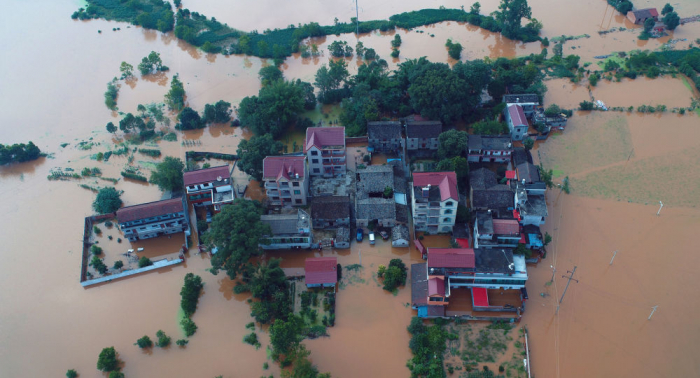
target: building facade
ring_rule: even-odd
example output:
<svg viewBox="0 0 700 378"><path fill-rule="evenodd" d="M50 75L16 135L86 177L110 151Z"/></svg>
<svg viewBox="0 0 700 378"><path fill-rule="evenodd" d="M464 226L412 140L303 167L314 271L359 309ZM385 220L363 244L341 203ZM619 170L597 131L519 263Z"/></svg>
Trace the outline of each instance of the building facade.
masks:
<svg viewBox="0 0 700 378"><path fill-rule="evenodd" d="M406 124L406 148L410 151L420 150L437 151L439 145L438 138L442 131L442 123L439 121L408 121Z"/></svg>
<svg viewBox="0 0 700 378"><path fill-rule="evenodd" d="M316 197L311 200L311 212L313 227L315 229L333 229L339 227L349 227L350 223L350 201L348 196L326 196L322 197Z"/></svg>
<svg viewBox="0 0 700 378"><path fill-rule="evenodd" d="M510 161L513 148L510 138L506 136L493 136L469 135L467 145L468 162L505 163Z"/></svg>
<svg viewBox="0 0 700 378"><path fill-rule="evenodd" d="M117 220L120 228L126 238L130 241L134 241L152 238L160 236L184 232L189 236L189 216L186 208L185 197L152 202L120 208L117 212Z"/></svg>
<svg viewBox="0 0 700 378"><path fill-rule="evenodd" d="M272 206L305 206L307 203L307 198L309 183L308 170L305 156L268 156L263 161L263 180L268 200Z"/></svg>
<svg viewBox="0 0 700 378"><path fill-rule="evenodd" d="M265 250L288 249L310 249L313 242L313 237L311 233L311 222L309 214L299 209L296 214L282 214L262 215L261 218L262 223L269 225L271 229L271 234L262 236L259 246Z"/></svg>
<svg viewBox="0 0 700 378"><path fill-rule="evenodd" d="M503 96L503 101L507 106L511 104L518 104L522 108L524 113L526 117L531 117L536 111L540 104L538 95L534 94L509 94Z"/></svg>
<svg viewBox="0 0 700 378"><path fill-rule="evenodd" d="M214 167L186 172L182 174L188 201L195 206L212 206L215 213L220 212L221 206L232 203L234 199L234 195L231 177L231 172L228 165Z"/></svg>
<svg viewBox="0 0 700 378"><path fill-rule="evenodd" d="M397 154L402 151L404 141L402 135L402 127L400 122L394 121L383 121L379 122L368 122L367 126L368 138L368 146L371 152L392 153Z"/></svg>
<svg viewBox="0 0 700 378"><path fill-rule="evenodd" d="M451 232L456 220L457 207L459 199L457 184L457 180L455 172L421 172L413 174L413 194L411 197L411 202L414 226L416 231L421 231L431 234Z"/></svg>
<svg viewBox="0 0 700 378"><path fill-rule="evenodd" d="M508 104L504 112L505 114L506 122L510 130L511 135L511 139L515 141L520 141L524 139L527 135L529 125L523 109L520 105L516 104Z"/></svg>
<svg viewBox="0 0 700 378"><path fill-rule="evenodd" d="M306 131L306 137L304 147L304 152L307 156L310 175L314 176L333 177L346 174L346 154L345 131L345 127L309 127Z"/></svg>

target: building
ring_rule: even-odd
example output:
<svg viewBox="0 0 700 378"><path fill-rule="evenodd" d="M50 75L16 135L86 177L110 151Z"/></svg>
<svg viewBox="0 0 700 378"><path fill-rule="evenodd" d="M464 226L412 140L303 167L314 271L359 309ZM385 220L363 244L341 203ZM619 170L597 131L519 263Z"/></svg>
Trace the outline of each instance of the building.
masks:
<svg viewBox="0 0 700 378"><path fill-rule="evenodd" d="M474 224L474 248L516 248L521 239L520 226L518 220L514 219L494 219L491 212L477 212Z"/></svg>
<svg viewBox="0 0 700 378"><path fill-rule="evenodd" d="M268 156L263 161L263 180L267 197L271 205L276 206L305 206L307 203L307 196L309 184L308 170L305 156Z"/></svg>
<svg viewBox="0 0 700 378"><path fill-rule="evenodd" d="M309 127L306 131L306 137L304 147L304 151L308 160L309 171L312 176L334 177L340 175L345 175L346 172L345 127Z"/></svg>
<svg viewBox="0 0 700 378"><path fill-rule="evenodd" d="M658 16L659 16L658 12L656 8L646 8L644 9L634 10L627 13L627 18L634 24L639 25L643 25L647 19L653 19L658 22Z"/></svg>
<svg viewBox="0 0 700 378"><path fill-rule="evenodd" d="M402 127L400 122L394 121L382 121L380 122L368 122L367 126L368 140L368 148L370 152L392 153L397 154L401 152L403 146Z"/></svg>
<svg viewBox="0 0 700 378"><path fill-rule="evenodd" d="M331 229L339 227L349 227L350 223L350 201L348 196L326 196L324 197L316 197L311 200L311 216L314 229Z"/></svg>
<svg viewBox="0 0 700 378"><path fill-rule="evenodd" d="M334 243L334 247L339 249L343 249L350 248L350 229L345 227L337 227L336 232Z"/></svg>
<svg viewBox="0 0 700 378"><path fill-rule="evenodd" d="M337 275L337 257L322 257L320 258L307 258L305 261L305 283L307 288L318 287L335 287L338 278Z"/></svg>
<svg viewBox="0 0 700 378"><path fill-rule="evenodd" d="M534 94L509 94L503 96L503 101L507 106L511 104L517 104L522 107L524 113L527 117L531 117L536 110L540 104L538 95Z"/></svg>
<svg viewBox="0 0 700 378"><path fill-rule="evenodd" d="M380 227L392 227L396 225L396 203L393 194L386 198L387 187L393 191L394 179L394 168L390 165L374 165L369 166L364 169L358 169L356 173L356 178L355 215L357 227L367 227L370 222L375 222Z"/></svg>
<svg viewBox="0 0 700 378"><path fill-rule="evenodd" d="M510 161L513 149L511 139L506 136L493 136L469 135L467 145L467 154L469 162L504 163Z"/></svg>
<svg viewBox="0 0 700 378"><path fill-rule="evenodd" d="M506 185L498 184L495 173L485 168L481 168L469 172L469 177L470 189L469 193L470 207L473 211L486 211L490 210L498 215L504 216L510 213L514 208L514 195L512 189Z"/></svg>
<svg viewBox="0 0 700 378"><path fill-rule="evenodd" d="M546 191L546 184L541 180L539 168L531 163L522 163L516 167L516 186L520 187L525 189L528 195L544 195Z"/></svg>
<svg viewBox="0 0 700 378"><path fill-rule="evenodd" d="M530 225L540 226L544 224L548 215L548 213L545 196L543 195L528 194L525 188L521 187L518 187L515 192L515 203L519 217L523 226Z"/></svg>
<svg viewBox="0 0 700 378"><path fill-rule="evenodd" d="M409 230L407 226L403 225L397 225L392 228L391 233L392 243L392 247L408 247L410 238L409 234Z"/></svg>
<svg viewBox="0 0 700 378"><path fill-rule="evenodd" d="M116 213L119 226L125 237L130 241L134 241L152 238L160 236L184 232L189 236L189 215L186 209L185 197L181 197L120 208Z"/></svg>
<svg viewBox="0 0 700 378"><path fill-rule="evenodd" d="M457 180L455 172L417 172L413 174L413 183L412 181L413 192L411 197L413 218L414 226L416 231L421 231L431 234L451 232L455 223L459 196L457 185Z"/></svg>
<svg viewBox="0 0 700 378"><path fill-rule="evenodd" d="M218 213L223 205L232 203L234 199L234 195L231 177L231 172L228 165L214 167L185 172L183 178L188 201L195 206L209 206L213 205L215 213Z"/></svg>
<svg viewBox="0 0 700 378"><path fill-rule="evenodd" d="M439 135L442 133L442 123L439 121L407 121L406 126L406 146L407 150L412 151L418 150L437 151L439 145L438 140Z"/></svg>
<svg viewBox="0 0 700 378"><path fill-rule="evenodd" d="M526 163L533 163L532 155L531 155L530 151L522 147L515 147L512 151L512 164L514 168L521 164Z"/></svg>
<svg viewBox="0 0 700 378"><path fill-rule="evenodd" d="M313 238L310 232L311 221L309 215L299 208L296 214L284 214L262 215L261 218L262 223L269 225L271 229L271 234L263 236L260 240L260 247L267 250L284 249L293 249L310 248L313 242Z"/></svg>
<svg viewBox="0 0 700 378"><path fill-rule="evenodd" d="M527 134L529 126L528 122L522 107L517 104L509 104L504 111L506 120L511 133L511 139L515 141L522 141Z"/></svg>

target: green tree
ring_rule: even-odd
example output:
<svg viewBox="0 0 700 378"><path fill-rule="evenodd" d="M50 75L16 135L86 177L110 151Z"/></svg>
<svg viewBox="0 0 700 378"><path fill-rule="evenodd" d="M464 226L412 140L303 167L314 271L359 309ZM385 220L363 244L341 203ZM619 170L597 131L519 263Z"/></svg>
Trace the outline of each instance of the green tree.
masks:
<svg viewBox="0 0 700 378"><path fill-rule="evenodd" d="M173 76L171 83L171 87L169 91L165 96L165 102L169 107L169 108L179 112L185 107L184 102L185 92L183 83L179 79L178 74Z"/></svg>
<svg viewBox="0 0 700 378"><path fill-rule="evenodd" d="M147 75L151 73L155 70L156 71L160 71L164 67L159 53L153 51L146 57L142 58L141 64L139 62L138 68L142 75Z"/></svg>
<svg viewBox="0 0 700 378"><path fill-rule="evenodd" d="M402 42L401 38L399 34L395 34L395 36L391 43L391 46L396 49L397 48L401 46Z"/></svg>
<svg viewBox="0 0 700 378"><path fill-rule="evenodd" d="M589 76L588 81L589 79L589 84L594 87L598 85L597 84L600 78L597 73L593 73Z"/></svg>
<svg viewBox="0 0 700 378"><path fill-rule="evenodd" d="M106 126L106 130L110 133L114 133L119 129L111 122L109 122Z"/></svg>
<svg viewBox="0 0 700 378"><path fill-rule="evenodd" d="M235 279L248 262L250 258L261 254L261 250L258 245L260 238L264 235L270 234L270 227L260 221L260 217L264 212L262 205L258 202L244 199L235 199L231 205L222 207L222 211L214 217L209 230L204 236L206 243L217 246L218 251L211 259L213 270L225 269L230 279Z"/></svg>
<svg viewBox="0 0 700 378"><path fill-rule="evenodd" d="M188 340L184 339L180 339L176 341L176 345L183 347L187 345L188 344Z"/></svg>
<svg viewBox="0 0 700 378"><path fill-rule="evenodd" d="M437 153L440 160L449 159L461 155L466 146L468 136L466 132L452 129L440 134L438 138L439 145Z"/></svg>
<svg viewBox="0 0 700 378"><path fill-rule="evenodd" d="M510 38L511 37L516 36L521 27L522 18L530 19L532 15L531 9L528 5L527 0L501 0L499 7L499 11L496 12L496 20L502 25L502 29L505 36Z"/></svg>
<svg viewBox="0 0 700 378"><path fill-rule="evenodd" d="M167 156L162 162L156 165L156 170L152 172L149 182L157 185L163 191L179 191L183 190L184 184L183 177L184 163L178 158Z"/></svg>
<svg viewBox="0 0 700 378"><path fill-rule="evenodd" d="M238 293L244 290L251 292L254 298L259 299L259 301L253 303L251 315L259 322L264 324L269 323L275 319L286 319L291 309L291 298L289 297L288 284L284 272L280 267L281 259L272 259L268 261L263 261L255 265L248 264L243 271L242 280L244 284L235 288Z"/></svg>
<svg viewBox="0 0 700 378"><path fill-rule="evenodd" d="M122 73L121 78L122 79L127 79L133 76L133 67L132 65L128 63L123 61L120 66L120 72Z"/></svg>
<svg viewBox="0 0 700 378"><path fill-rule="evenodd" d="M282 319L276 319L270 327L270 343L272 346L273 352L273 356L278 357L282 355L286 355L299 344L302 339L300 334L304 324L303 320L297 316L291 314L286 321Z"/></svg>
<svg viewBox="0 0 700 378"><path fill-rule="evenodd" d="M196 310L199 297L203 285L201 277L192 273L187 273L184 278L184 283L180 293L181 297L181 306L186 316L191 317Z"/></svg>
<svg viewBox="0 0 700 378"><path fill-rule="evenodd" d="M448 49L448 53L451 58L457 60L461 59L461 53L463 49L462 45L459 43L453 43L451 39L448 39L445 45Z"/></svg>
<svg viewBox="0 0 700 378"><path fill-rule="evenodd" d="M156 341L156 346L161 347L166 347L170 345L171 341L171 337L166 335L162 330L158 330L160 331L157 331L156 336L158 339L157 343Z"/></svg>
<svg viewBox="0 0 700 378"><path fill-rule="evenodd" d="M283 80L283 74L281 70L277 66L273 65L267 65L269 66L262 67L259 71L258 75L261 82L264 87L278 80Z"/></svg>
<svg viewBox="0 0 700 378"><path fill-rule="evenodd" d="M153 265L152 261L148 258L146 256L142 256L138 261L138 266L139 268L143 268L148 266Z"/></svg>
<svg viewBox="0 0 700 378"><path fill-rule="evenodd" d="M177 118L179 122L175 127L176 129L181 130L191 130L205 128L206 124L201 118L198 112L189 107L186 107L179 113Z"/></svg>
<svg viewBox="0 0 700 378"><path fill-rule="evenodd" d="M185 318L180 321L180 324L186 336L189 337L193 335L196 331L198 328L196 324L189 318Z"/></svg>
<svg viewBox="0 0 700 378"><path fill-rule="evenodd" d="M239 158L238 165L239 169L259 181L262 181L262 175L263 161L265 157L279 154L283 149L282 143L273 139L272 135L266 134L261 136L254 136L247 140L241 140L239 144L236 152Z"/></svg>
<svg viewBox="0 0 700 378"><path fill-rule="evenodd" d="M116 371L111 371L108 377L109 378L123 378L126 376L121 371L115 370Z"/></svg>
<svg viewBox="0 0 700 378"><path fill-rule="evenodd" d="M525 138L523 141L523 145L525 149L529 151L530 150L533 148L534 144L534 140L530 138Z"/></svg>
<svg viewBox="0 0 700 378"><path fill-rule="evenodd" d="M546 246L552 241L552 236L546 232L544 238L544 240L543 245Z"/></svg>
<svg viewBox="0 0 700 378"><path fill-rule="evenodd" d="M393 188L390 186L386 186L383 194L385 198L392 198L393 196Z"/></svg>
<svg viewBox="0 0 700 378"><path fill-rule="evenodd" d="M245 97L239 105L238 114L242 125L247 126L257 135L261 135L270 133L275 137L281 135L285 128L289 126L295 122L299 113L303 111L305 103L305 93L301 86L295 83L282 80L278 80L260 89L258 96Z"/></svg>
<svg viewBox="0 0 700 378"><path fill-rule="evenodd" d="M113 266L113 269L117 270L122 268L124 265L123 261L119 260L115 261L115 262Z"/></svg>
<svg viewBox="0 0 700 378"><path fill-rule="evenodd" d="M669 30L675 30L680 23L680 18L677 13L672 11L664 16L662 20L666 26ZM646 21L645 23L645 29L646 27Z"/></svg>
<svg viewBox="0 0 700 378"><path fill-rule="evenodd" d="M666 3L663 8L661 13L663 14L661 15L666 15L674 11L673 5L672 7L669 3Z"/></svg>
<svg viewBox="0 0 700 378"><path fill-rule="evenodd" d="M562 113L562 109L557 105L555 104L551 104L545 111L545 115L550 117L557 116Z"/></svg>
<svg viewBox="0 0 700 378"><path fill-rule="evenodd" d="M402 260L398 259L392 259L389 264L384 274L384 284L383 289L389 291L393 291L399 286L404 286L406 281L407 275L407 269L405 265Z"/></svg>
<svg viewBox="0 0 700 378"><path fill-rule="evenodd" d="M105 105L111 110L117 110L117 102L116 102L119 90L119 86L116 82L116 76L113 81L107 83L107 90L104 94L105 101Z"/></svg>
<svg viewBox="0 0 700 378"><path fill-rule="evenodd" d="M506 123L504 122L493 120L484 120L476 123L471 126L474 134L477 135L504 135L509 133L509 129Z"/></svg>
<svg viewBox="0 0 700 378"><path fill-rule="evenodd" d="M137 345L141 349L145 348L149 348L153 346L153 343L149 336L145 335L143 337L139 338L135 344L133 345Z"/></svg>
<svg viewBox="0 0 700 378"><path fill-rule="evenodd" d="M104 214L116 212L122 205L123 203L119 196L122 194L113 187L106 187L100 189L97 195L96 199L93 203L93 209L100 214Z"/></svg>
<svg viewBox="0 0 700 378"><path fill-rule="evenodd" d="M78 375L77 371L73 369L69 369L66 374L66 377L69 378L77 378L78 376Z"/></svg>
<svg viewBox="0 0 700 378"><path fill-rule="evenodd" d="M648 33L652 30L656 23L656 22L653 18L649 18L645 20L644 25L644 32Z"/></svg>
<svg viewBox="0 0 700 378"><path fill-rule="evenodd" d="M539 169L541 180L546 184L547 188L552 188L553 186L553 170L545 170L542 164L540 163Z"/></svg>
<svg viewBox="0 0 700 378"><path fill-rule="evenodd" d="M109 372L110 371L117 370L120 361L118 360L116 351L115 351L114 347L105 348L100 352L97 363L97 369L101 371Z"/></svg>
<svg viewBox="0 0 700 378"><path fill-rule="evenodd" d="M220 99L217 103L213 104L206 104L204 111L204 116L203 118L206 123L226 123L230 121L232 112L231 104Z"/></svg>
<svg viewBox="0 0 700 378"><path fill-rule="evenodd" d="M135 130L143 130L147 127L144 121L141 117L135 116L131 113L127 113L123 119L119 123L119 129L125 133L128 133Z"/></svg>
<svg viewBox="0 0 700 378"><path fill-rule="evenodd" d="M470 9L469 13L473 15L479 15L480 13L480 9L481 5L479 2L475 2L470 8Z"/></svg>
<svg viewBox="0 0 700 378"><path fill-rule="evenodd" d="M289 359L292 363L292 369L284 369L281 374L283 378L331 378L330 373L319 373L318 369L308 358L310 353L302 343L291 350Z"/></svg>
<svg viewBox="0 0 700 378"><path fill-rule="evenodd" d="M322 102L327 103L334 102L337 98L329 95L334 91L338 90L347 79L349 75L347 68L347 63L343 60L335 61L331 60L328 67L322 65L316 73L314 85L319 89L319 97Z"/></svg>

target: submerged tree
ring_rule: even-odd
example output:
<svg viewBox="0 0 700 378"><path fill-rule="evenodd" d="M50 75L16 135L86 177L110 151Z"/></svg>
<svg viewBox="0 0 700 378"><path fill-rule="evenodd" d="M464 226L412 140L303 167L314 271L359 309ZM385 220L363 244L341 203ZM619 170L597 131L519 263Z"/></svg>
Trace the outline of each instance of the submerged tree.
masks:
<svg viewBox="0 0 700 378"><path fill-rule="evenodd" d="M282 151L283 147L282 143L273 139L272 135L267 134L260 136L254 136L247 140L241 140L237 149L237 154L239 158L238 165L239 169L261 182L263 172L263 161L265 157L276 155Z"/></svg>
<svg viewBox="0 0 700 378"><path fill-rule="evenodd" d="M97 369L103 371L107 372L112 371L118 369L119 361L114 347L109 347L103 349L99 355L97 363Z"/></svg>
<svg viewBox="0 0 700 378"><path fill-rule="evenodd" d="M163 191L179 191L183 189L184 185L183 177L184 165L181 159L168 156L160 163L156 165L156 170L152 172L149 182L155 184Z"/></svg>
<svg viewBox="0 0 700 378"><path fill-rule="evenodd" d="M107 187L100 189L94 202L93 203L93 209L97 212L101 214L112 213L116 211L121 207L123 203L120 197L120 192L113 187Z"/></svg>
<svg viewBox="0 0 700 378"><path fill-rule="evenodd" d="M178 73L173 76L171 83L171 88L165 96L165 103L172 109L179 112L184 108L184 102L185 92L183 84L179 79Z"/></svg>

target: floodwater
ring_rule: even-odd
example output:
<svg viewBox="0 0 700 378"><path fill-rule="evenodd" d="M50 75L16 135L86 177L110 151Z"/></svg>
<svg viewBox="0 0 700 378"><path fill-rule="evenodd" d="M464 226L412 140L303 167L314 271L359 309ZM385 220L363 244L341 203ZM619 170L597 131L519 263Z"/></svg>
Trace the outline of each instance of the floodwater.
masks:
<svg viewBox="0 0 700 378"><path fill-rule="evenodd" d="M52 157L0 169L2 263L0 271L0 375L6 377L59 375L72 367L85 376L94 376L96 356L103 347L116 346L127 376L197 376L252 377L280 373L275 363L263 371L267 336L257 329L263 348L258 350L242 342L250 318L246 295L232 294L233 283L222 274L210 274L208 257L190 252L184 264L87 289L79 285L83 217L90 214L94 194L78 185L105 186L108 182L97 179L47 181L52 168L100 167L104 177L117 178L124 167L131 164L145 173L158 160L136 153L131 163L122 155L101 163L89 157L114 147L103 126L120 118L104 106L102 94L123 60L135 65L152 50L159 52L170 72L121 84L118 100L119 111L136 112L136 105L160 102L176 72L185 85L188 104L197 110L222 98L234 104L259 90L258 71L267 62L254 57L209 55L166 35L115 22L70 20L69 15L81 5L42 0L4 4L2 20L7 32L2 34L0 143L34 142ZM700 138L697 115L576 112L565 131L538 147L544 164L555 169L558 181L568 174L572 183L573 195L549 192L550 216L545 229L555 238L546 261L530 271L530 300L522 322L530 328L534 373L539 377L635 376L697 376L700 368L694 357L699 347L694 315L700 306L692 290L699 278L689 267L699 264L691 241L699 223ZM348 273L338 295L336 324L328 338L306 341L313 362L336 377L369 376L408 377L405 363L411 356L406 329L411 317L409 288L401 289L397 296L384 292L376 279L377 266L399 257L407 264L422 261L414 249L393 249L380 240L376 246L354 243L351 250L325 251L344 265L362 262L364 269ZM602 0L569 2L565 11L550 0L532 0L533 15L544 23L543 36L590 34L591 38L567 42L565 51L582 55L582 62L613 51L659 47L660 41L638 42L634 31L598 35L596 31L629 25ZM346 20L354 16L354 2L331 3L314 0L295 2L206 0L189 7L243 30L274 28L311 20L330 25L335 17ZM448 62L444 44L449 37L464 45L463 59L524 55L541 50L540 43L520 44L469 25L451 22L399 32L403 40L400 59L388 59L391 68L405 59L427 56L430 60ZM601 84L593 91L596 98L622 106L648 104L687 106L692 93L675 78ZM133 345L137 338L161 329L176 339L181 337L178 325L179 291L187 271L202 276L206 286L193 319L200 327L186 348L173 347L144 352ZM251 136L245 129L218 126L178 134L178 141L142 146L183 158L187 149L233 153L240 140ZM411 0L399 3L377 2L360 5L360 19L375 19L428 6L460 7L461 3ZM338 38L354 43L352 34L316 40L325 54L315 59L288 58L284 66L285 77L312 81L316 68L328 61L327 45ZM571 108L589 96L586 88L553 79L546 99ZM161 199L161 193L155 186L122 179L116 186L127 205ZM555 306L565 281L558 277L552 286L543 285L551 279L550 263L557 267L557 277L576 266L579 283L572 284L557 316ZM393 33L360 35L361 41L387 59ZM284 257L284 267L300 267L304 258L319 252L280 252L267 255ZM698 38L700 23L680 27L670 38ZM688 0L673 5L684 15L700 14L700 3ZM448 246L447 237L425 238L426 246ZM498 0L481 1L483 14L495 10ZM252 180L248 190L251 198L263 196L258 184ZM91 150L79 149L78 142L94 141ZM349 59L350 72L357 71L357 59ZM651 321L646 320L654 305L660 306ZM614 249L619 251L613 265L607 265ZM656 218L658 199L666 205ZM660 7L664 1L639 1Z"/></svg>

